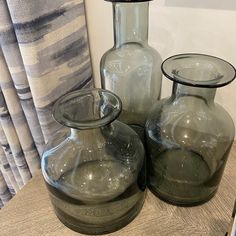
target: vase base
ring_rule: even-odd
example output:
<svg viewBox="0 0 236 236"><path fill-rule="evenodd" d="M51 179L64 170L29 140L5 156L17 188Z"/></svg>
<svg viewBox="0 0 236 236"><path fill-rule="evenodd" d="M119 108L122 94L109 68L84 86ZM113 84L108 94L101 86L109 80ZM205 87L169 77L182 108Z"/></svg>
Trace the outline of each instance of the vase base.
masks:
<svg viewBox="0 0 236 236"><path fill-rule="evenodd" d="M133 208L129 210L126 214L115 220L101 224L97 225L84 222L80 221L77 219L69 215L62 211L58 208L54 206L54 209L57 216L60 221L66 226L72 230L83 234L92 235L98 235L111 233L120 229L126 226L127 225L138 215L142 208L144 201L146 193L146 191L143 195L143 198L139 200Z"/></svg>
<svg viewBox="0 0 236 236"><path fill-rule="evenodd" d="M217 189L214 191L209 195L203 199L196 200L192 200L192 201L188 199L188 201L181 200L180 198L174 198L161 193L157 191L151 186L149 185L148 187L151 192L158 198L163 201L169 204L182 207L191 207L201 205L207 202L212 198L213 198L217 191Z"/></svg>

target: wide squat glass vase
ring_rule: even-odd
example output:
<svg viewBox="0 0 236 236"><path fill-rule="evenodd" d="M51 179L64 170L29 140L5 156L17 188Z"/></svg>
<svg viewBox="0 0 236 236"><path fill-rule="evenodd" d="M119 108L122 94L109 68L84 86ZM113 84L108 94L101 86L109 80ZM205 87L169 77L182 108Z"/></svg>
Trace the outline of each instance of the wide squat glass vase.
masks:
<svg viewBox="0 0 236 236"><path fill-rule="evenodd" d="M235 77L235 70L233 66L224 60L212 56L197 54L184 54L171 57L164 61L162 65L162 70L165 76L174 82L173 87L172 96L159 102L153 107L146 124L146 130L148 149L148 165L149 170L148 183L151 190L157 196L171 203L178 205L194 205L202 203L208 200L215 194L220 183L227 159L234 139L235 131L234 125L232 120L228 113L219 105L214 102L216 88L224 86L230 83Z"/></svg>
<svg viewBox="0 0 236 236"><path fill-rule="evenodd" d="M148 28L149 0L105 0L113 3L114 44L113 47L103 55L100 66L101 72L102 87L111 91L118 95L121 98L123 107L121 115L119 119L123 122L132 126L138 133L142 134L144 131L145 122L150 108L160 96L162 75L160 67L161 67L162 60L158 52L148 45Z"/></svg>
<svg viewBox="0 0 236 236"><path fill-rule="evenodd" d="M128 126L116 120L121 111L121 103L118 97L112 93L101 89L94 89L92 90L83 90L67 94L56 102L53 113L55 119L64 126L72 128L57 134L53 140L48 143L42 158L42 170L44 178L50 194L51 201L57 216L68 227L76 231L87 234L102 234L117 230L127 224L139 213L144 201L146 184L145 179L145 171L144 148L137 134Z"/></svg>

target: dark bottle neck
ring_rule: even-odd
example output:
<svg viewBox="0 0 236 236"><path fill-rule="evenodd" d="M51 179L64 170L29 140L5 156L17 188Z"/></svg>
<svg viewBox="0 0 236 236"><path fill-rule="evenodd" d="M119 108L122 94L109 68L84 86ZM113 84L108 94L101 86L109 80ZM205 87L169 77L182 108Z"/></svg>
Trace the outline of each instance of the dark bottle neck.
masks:
<svg viewBox="0 0 236 236"><path fill-rule="evenodd" d="M191 101L193 97L198 99L198 101L201 101L207 104L211 104L214 103L214 100L216 92L216 88L202 88L189 86L181 84L175 82L173 85L172 96L174 96L174 98L180 98L184 97L186 98L188 97Z"/></svg>
<svg viewBox="0 0 236 236"><path fill-rule="evenodd" d="M141 2L139 3L113 3L113 17L114 31L114 35L115 47L119 47L124 44L133 42L135 43L146 44L148 40L148 23L149 17L148 13L149 7L149 2Z"/></svg>

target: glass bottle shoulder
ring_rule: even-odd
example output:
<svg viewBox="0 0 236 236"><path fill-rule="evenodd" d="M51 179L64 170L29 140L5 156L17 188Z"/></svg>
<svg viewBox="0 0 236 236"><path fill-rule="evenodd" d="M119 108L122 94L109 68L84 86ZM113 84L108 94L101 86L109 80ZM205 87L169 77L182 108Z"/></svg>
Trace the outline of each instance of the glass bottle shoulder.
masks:
<svg viewBox="0 0 236 236"><path fill-rule="evenodd" d="M118 162L126 167L136 171L140 171L144 158L144 149L138 136L130 127L120 122L116 121L112 123L112 128L105 127L100 129L99 138L95 134L92 136L88 134L83 135L83 131L74 139L68 132L64 133L60 133L60 135L56 135L54 140L47 144L47 149L44 153L41 164L46 180L52 184L60 177L62 172L68 172L70 169L87 162L98 160L108 162L106 161Z"/></svg>
<svg viewBox="0 0 236 236"><path fill-rule="evenodd" d="M116 65L118 63L125 65L133 66L142 64L146 64L158 66L161 65L162 61L160 54L154 49L147 45L145 45L137 43L128 43L126 44L125 44L120 47L114 47L107 51L103 56L101 60L101 66L104 67L108 67L112 64Z"/></svg>
<svg viewBox="0 0 236 236"><path fill-rule="evenodd" d="M168 137L177 134L182 141L187 139L187 135L185 131L188 130L188 132L199 134L199 133L212 135L215 137L224 137L229 140L233 140L235 133L234 124L231 117L225 109L221 106L219 104L213 103L209 105L203 103L197 104L186 104L186 102L179 102L171 97L169 98L163 99L155 104L151 110L146 125L147 132L153 132L155 133L158 129L158 135L164 131ZM191 138L194 137L190 134ZM181 135L183 136L181 139Z"/></svg>

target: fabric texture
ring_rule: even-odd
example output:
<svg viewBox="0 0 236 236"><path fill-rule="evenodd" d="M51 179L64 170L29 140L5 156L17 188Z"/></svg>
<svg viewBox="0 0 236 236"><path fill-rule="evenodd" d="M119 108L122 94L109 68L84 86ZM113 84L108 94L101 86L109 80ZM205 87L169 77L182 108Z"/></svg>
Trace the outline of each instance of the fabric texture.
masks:
<svg viewBox="0 0 236 236"><path fill-rule="evenodd" d="M52 107L55 101L64 94L74 90L93 86L91 63L88 44L84 5L84 0L0 0L0 112L0 207L7 203L35 174L40 167L40 159L45 143L62 127L54 121L51 114Z"/></svg>

